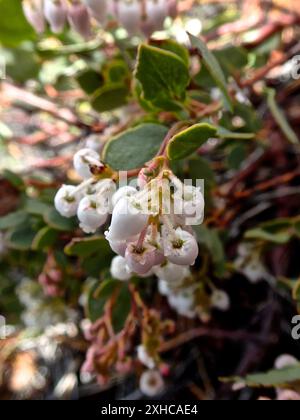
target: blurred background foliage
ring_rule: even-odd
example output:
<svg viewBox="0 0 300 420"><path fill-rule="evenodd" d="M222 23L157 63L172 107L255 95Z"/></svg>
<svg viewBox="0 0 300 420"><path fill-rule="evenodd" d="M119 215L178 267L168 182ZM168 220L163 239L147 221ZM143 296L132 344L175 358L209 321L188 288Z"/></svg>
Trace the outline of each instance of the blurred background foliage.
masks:
<svg viewBox="0 0 300 420"><path fill-rule="evenodd" d="M164 94L158 80L149 81L149 61L157 59L146 49L136 65L137 47L142 40L137 37L128 37L125 30L116 26L97 30L92 40L86 41L70 29L57 36L48 31L38 36L24 19L20 0L0 0L0 58L6 65L6 76L0 84L0 217L0 313L6 317L8 338L0 341L0 389L2 398L107 398L141 397L134 376L113 373L105 386L96 385L95 378L79 374L88 345L81 334L88 317L93 323L103 316L106 304L118 284L109 274L112 253L102 235L85 237L73 219L64 219L54 210L53 197L59 186L67 180L78 182L71 165L73 153L83 146L93 147L100 152L113 136L118 136L118 142L105 148L106 160L116 169L132 169L149 160L161 138L141 127L136 138L123 131L147 123L159 123L167 126L181 119L193 118L195 122L206 122L217 127L217 137L199 145L181 160L173 162L174 172L183 178L205 179L206 213L205 224L196 229L201 251L196 267L200 301L206 316L196 321L185 320L173 313L156 291L156 281L134 278L133 283L147 305L161 311L162 317L176 321L173 341L162 345L162 352L171 367L171 373L164 397L173 398L180 395L190 399L254 399L261 395L275 398L274 388L285 387L299 390L299 365L293 370L274 371L255 377L244 377L248 373L269 371L278 355L289 352L299 359L299 342L291 339L292 317L298 313L300 303L298 254L300 237L299 104L299 79L291 76L291 59L300 53L299 37L300 7L297 1L189 1L184 14L173 21L167 20L164 31L155 34L148 44L163 50L168 50L180 57L188 78ZM121 331L131 310L130 291L122 285L121 296L113 310L116 329ZM231 298L231 309L225 313L215 310L207 304L208 289L223 288ZM50 276L59 273L59 284L53 279L56 289L53 297L44 291L40 275ZM186 48L181 45L187 42L186 30L203 37L205 42ZM231 383L220 382L220 377L233 377L232 382L245 385L233 391ZM176 65L159 57L153 64L163 68ZM131 146L131 162L121 159ZM256 385L266 387L257 392ZM148 140L141 145L139 138Z"/></svg>

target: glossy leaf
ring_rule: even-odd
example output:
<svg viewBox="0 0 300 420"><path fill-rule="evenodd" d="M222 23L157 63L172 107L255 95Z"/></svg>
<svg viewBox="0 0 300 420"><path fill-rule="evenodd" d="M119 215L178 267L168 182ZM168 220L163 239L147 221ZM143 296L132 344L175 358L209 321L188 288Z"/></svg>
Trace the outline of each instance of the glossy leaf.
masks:
<svg viewBox="0 0 300 420"><path fill-rule="evenodd" d="M110 140L104 149L103 156L104 161L116 170L128 170L141 167L155 156L159 149L168 130L165 126L157 124L147 123L126 131Z"/></svg>

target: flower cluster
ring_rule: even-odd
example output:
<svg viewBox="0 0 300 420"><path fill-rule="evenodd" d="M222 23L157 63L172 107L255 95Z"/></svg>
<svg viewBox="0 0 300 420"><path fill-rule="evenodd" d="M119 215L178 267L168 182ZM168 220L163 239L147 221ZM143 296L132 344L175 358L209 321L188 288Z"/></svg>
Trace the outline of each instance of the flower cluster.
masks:
<svg viewBox="0 0 300 420"><path fill-rule="evenodd" d="M111 225L105 235L113 251L120 256L113 261L112 272L114 277L124 281L129 279L134 273L140 276L151 276L156 268L168 263L179 267L183 277L188 275L188 267L194 265L198 254L198 244L190 224L198 224L202 222L204 210L204 200L200 187L186 186L167 168L164 160L159 158L153 160L146 169L142 170L138 178L139 187L123 186L116 191L116 184L112 178L117 178L100 160L99 155L92 149L82 149L74 157L74 167L77 172L84 180L78 187L65 185L59 190L55 198L55 206L59 213L65 217L71 217L77 215L80 222L80 227L87 233L93 233L107 222L108 216L112 211ZM176 267L172 271L176 274Z"/></svg>
<svg viewBox="0 0 300 420"><path fill-rule="evenodd" d="M119 256L112 262L112 275L121 280L128 280L134 273L145 277L153 275L160 266L167 264L179 267L179 272L183 271L183 278L188 274L187 267L194 265L198 254L198 245L193 231L187 223L191 220L197 223L201 223L204 210L204 200L200 188L190 186L186 188L171 171L162 169L154 178L145 182L139 178L140 190L130 187L123 187L118 190L113 197L113 210L111 224L106 236L112 248ZM157 162L152 165L157 169Z"/></svg>
<svg viewBox="0 0 300 420"><path fill-rule="evenodd" d="M29 22L35 29L39 33L45 32L46 22L48 22L53 32L58 33L62 32L67 22L76 31L85 38L90 38L92 31L92 22L93 20L105 27L109 19L115 20L127 30L129 34L135 34L142 33L149 37L155 31L163 29L164 22L167 16L175 17L177 13L177 0L23 0L23 6L24 14Z"/></svg>
<svg viewBox="0 0 300 420"><path fill-rule="evenodd" d="M67 218L71 218L77 214L82 230L87 233L95 233L97 229L105 224L111 211L112 201L112 197L116 190L115 182L108 178L101 179L101 173L105 176L106 168L100 160L99 154L91 149L83 149L74 155L74 167L80 177L83 178L83 182L77 187L70 185L63 185L56 195L55 200L55 206L58 212L63 216Z"/></svg>

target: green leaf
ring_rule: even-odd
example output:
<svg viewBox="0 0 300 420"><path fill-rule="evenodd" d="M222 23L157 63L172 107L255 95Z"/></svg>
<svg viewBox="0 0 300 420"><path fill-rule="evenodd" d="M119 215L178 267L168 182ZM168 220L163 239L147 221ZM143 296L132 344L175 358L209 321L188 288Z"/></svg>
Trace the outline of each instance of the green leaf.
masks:
<svg viewBox="0 0 300 420"><path fill-rule="evenodd" d="M219 127L218 130L218 137L223 138L221 139L240 140L250 140L255 138L255 134L253 133L235 132L228 130L227 129L223 127Z"/></svg>
<svg viewBox="0 0 300 420"><path fill-rule="evenodd" d="M189 66L189 53L187 49L187 48L182 45L171 39L167 39L165 40L159 41L157 47L173 53L180 57L187 67ZM151 43L152 43L154 47L156 43L154 39Z"/></svg>
<svg viewBox="0 0 300 420"><path fill-rule="evenodd" d="M238 170L240 168L244 161L247 155L247 151L244 144L236 144L230 151L227 157L227 163L229 168L234 170Z"/></svg>
<svg viewBox="0 0 300 420"><path fill-rule="evenodd" d="M227 378L222 381L227 382L232 382L243 383L250 387L282 387L300 380L300 363L299 365L291 366L278 370L272 370L268 372L248 375L244 378L240 377Z"/></svg>
<svg viewBox="0 0 300 420"><path fill-rule="evenodd" d="M199 226L193 227L197 235L198 242L206 247L210 253L212 257L213 263L214 261L216 275L222 276L225 272L225 263L226 265L225 254L223 244L220 238L218 231L214 229L210 229L203 225Z"/></svg>
<svg viewBox="0 0 300 420"><path fill-rule="evenodd" d="M283 111L278 105L276 101L276 91L273 89L267 89L267 99L268 105L273 116L275 120L288 140L293 144L298 144L299 140L297 135L289 123Z"/></svg>
<svg viewBox="0 0 300 420"><path fill-rule="evenodd" d="M105 112L113 110L122 106L126 105L129 92L128 87L121 83L114 83L105 85L96 91L93 95L91 99L91 104L94 109L99 112Z"/></svg>
<svg viewBox="0 0 300 420"><path fill-rule="evenodd" d="M101 283L97 280L95 280L90 287L88 294L87 304L85 310L86 308L86 314L89 319L93 322L97 321L104 313L104 307L107 301L112 295L119 285L120 283L115 280L107 280Z"/></svg>
<svg viewBox="0 0 300 420"><path fill-rule="evenodd" d="M216 58L220 64L227 79L230 75L234 76L240 73L241 70L248 65L248 53L246 49L239 47L231 46L231 45L215 51L214 54Z"/></svg>
<svg viewBox="0 0 300 420"><path fill-rule="evenodd" d="M53 208L51 205L41 201L39 199L29 198L27 196L24 204L24 208L28 213L33 215L42 216Z"/></svg>
<svg viewBox="0 0 300 420"><path fill-rule="evenodd" d="M216 183L215 174L208 162L207 160L199 156L196 156L196 157L190 160L189 163L189 171L193 180L197 180L204 179L205 181L205 190L207 185L207 183L209 187L213 187Z"/></svg>
<svg viewBox="0 0 300 420"><path fill-rule="evenodd" d="M11 46L15 46L19 44L25 40L34 40L36 37L35 32L27 22L23 14L21 2L20 0L0 0L0 42L4 45Z"/></svg>
<svg viewBox="0 0 300 420"><path fill-rule="evenodd" d="M190 40L193 47L198 49L203 58L205 64L208 70L219 88L222 92L224 97L224 101L225 105L229 111L233 112L233 105L229 93L227 89L227 85L225 77L221 67L219 63L213 54L209 50L206 45L201 39L189 34Z"/></svg>
<svg viewBox="0 0 300 420"><path fill-rule="evenodd" d="M234 117L240 117L244 124L244 125L240 131L247 133L256 133L263 127L262 121L256 110L250 105L242 103L236 103L234 107ZM222 130L225 134L224 129L228 130L235 133L236 129L233 123L233 117L231 113L225 112L222 119L221 118L220 125L222 126Z"/></svg>
<svg viewBox="0 0 300 420"><path fill-rule="evenodd" d="M88 257L97 253L99 260L107 258L112 255L110 248L108 243L103 236L94 236L96 237L78 238L74 238L65 248L65 253L70 256L76 256L84 258Z"/></svg>
<svg viewBox="0 0 300 420"><path fill-rule="evenodd" d="M81 88L88 94L92 94L97 90L103 85L103 78L101 74L92 69L89 69L82 72L78 75L76 79Z"/></svg>
<svg viewBox="0 0 300 420"><path fill-rule="evenodd" d="M293 223L292 219L277 219L264 223L257 227L253 229L248 230L245 234L245 238L247 239L262 240L267 242L271 242L277 244L285 244L289 242L294 234L294 230Z"/></svg>
<svg viewBox="0 0 300 420"><path fill-rule="evenodd" d="M131 309L131 295L129 291L128 285L126 283L121 286L121 287L117 300L113 308L112 319L114 329L116 333L120 332L123 328Z"/></svg>
<svg viewBox="0 0 300 420"><path fill-rule="evenodd" d="M75 218L68 219L63 217L53 208L49 209L44 215L44 219L47 224L51 227L56 230L62 231L66 231L65 232L74 230L76 227Z"/></svg>
<svg viewBox="0 0 300 420"><path fill-rule="evenodd" d="M112 83L120 83L125 81L131 77L129 77L130 75L129 70L127 65L123 60L119 60L117 59L112 61L108 61L105 65L103 69L103 75L106 81Z"/></svg>
<svg viewBox="0 0 300 420"><path fill-rule="evenodd" d="M175 135L169 143L167 150L168 156L170 160L177 160L182 159L190 155L200 148L207 140L216 136L217 134L217 129L211 125L207 123L200 123L186 129Z"/></svg>
<svg viewBox="0 0 300 420"><path fill-rule="evenodd" d="M1 55L3 56L6 63L6 74L19 83L23 83L30 79L37 79L39 74L40 66L38 59L30 45L29 48L22 47L15 49L6 49L0 50Z"/></svg>
<svg viewBox="0 0 300 420"><path fill-rule="evenodd" d="M158 124L146 123L130 129L115 137L107 143L103 153L103 160L115 170L129 170L141 167L155 156L159 149L168 131L166 127Z"/></svg>
<svg viewBox="0 0 300 420"><path fill-rule="evenodd" d="M127 284L123 284L118 281L109 279L99 284L99 281L94 281L91 286L88 294L88 298L86 308L86 314L93 323L103 316L105 307L105 305L110 297L111 298L114 293L118 293L117 299L112 309L112 320L114 331L117 333L123 329L126 320L131 310L131 296Z"/></svg>
<svg viewBox="0 0 300 420"><path fill-rule="evenodd" d="M21 227L11 232L10 233L8 237L8 243L9 247L14 249L23 251L30 250L32 245L32 243L36 234L36 232L29 227L25 227L23 228Z"/></svg>
<svg viewBox="0 0 300 420"><path fill-rule="evenodd" d="M4 178L10 182L13 186L19 190L23 190L25 188L25 184L23 180L20 176L9 170L4 170L2 174L3 178Z"/></svg>
<svg viewBox="0 0 300 420"><path fill-rule="evenodd" d="M48 249L52 247L56 241L58 237L58 232L50 227L46 226L39 231L34 238L34 239L31 246L33 250L44 250Z"/></svg>
<svg viewBox="0 0 300 420"><path fill-rule="evenodd" d="M272 242L278 244L285 244L289 242L291 238L291 234L287 232L280 232L274 233L266 232L268 231L262 229L256 228L257 229L252 229L246 232L245 234L245 238L247 239L251 239L262 240L268 242Z"/></svg>
<svg viewBox="0 0 300 420"><path fill-rule="evenodd" d="M173 110L179 107L179 103L185 99L185 91L190 81L189 70L187 65L180 56L173 52L143 44L139 47L137 66L135 72L135 76L141 83L143 94L143 98L159 108L167 110Z"/></svg>
<svg viewBox="0 0 300 420"><path fill-rule="evenodd" d="M21 210L14 212L2 217L0 217L0 230L4 230L16 227L17 226L24 224L28 221L28 216L26 212L22 210Z"/></svg>

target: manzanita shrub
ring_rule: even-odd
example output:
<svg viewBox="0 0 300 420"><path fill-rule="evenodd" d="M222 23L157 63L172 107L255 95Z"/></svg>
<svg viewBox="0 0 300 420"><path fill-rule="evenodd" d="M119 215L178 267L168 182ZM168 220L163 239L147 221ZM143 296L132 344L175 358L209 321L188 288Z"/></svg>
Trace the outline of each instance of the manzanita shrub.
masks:
<svg viewBox="0 0 300 420"><path fill-rule="evenodd" d="M137 398L174 396L183 389L189 397L203 399L234 398L238 391L243 398L299 399L300 359L282 353L299 351L292 321L299 307L299 269L297 261L300 234L299 201L298 81L294 56L300 52L298 40L300 15L297 10L248 1L226 4L185 0L0 0L0 53L3 58L0 107L3 117L0 126L1 151L0 262L0 311L7 323L0 345L0 391L21 398L74 398L82 383L98 382L97 393L113 386L115 377L126 385L125 395L139 387ZM54 378L48 363L68 359L59 378ZM18 374L23 359L30 372L21 380ZM276 394L252 391L256 386L276 389ZM49 368L44 381L37 359ZM30 343L23 344L22 324ZM273 368L265 374L252 373Z"/></svg>

